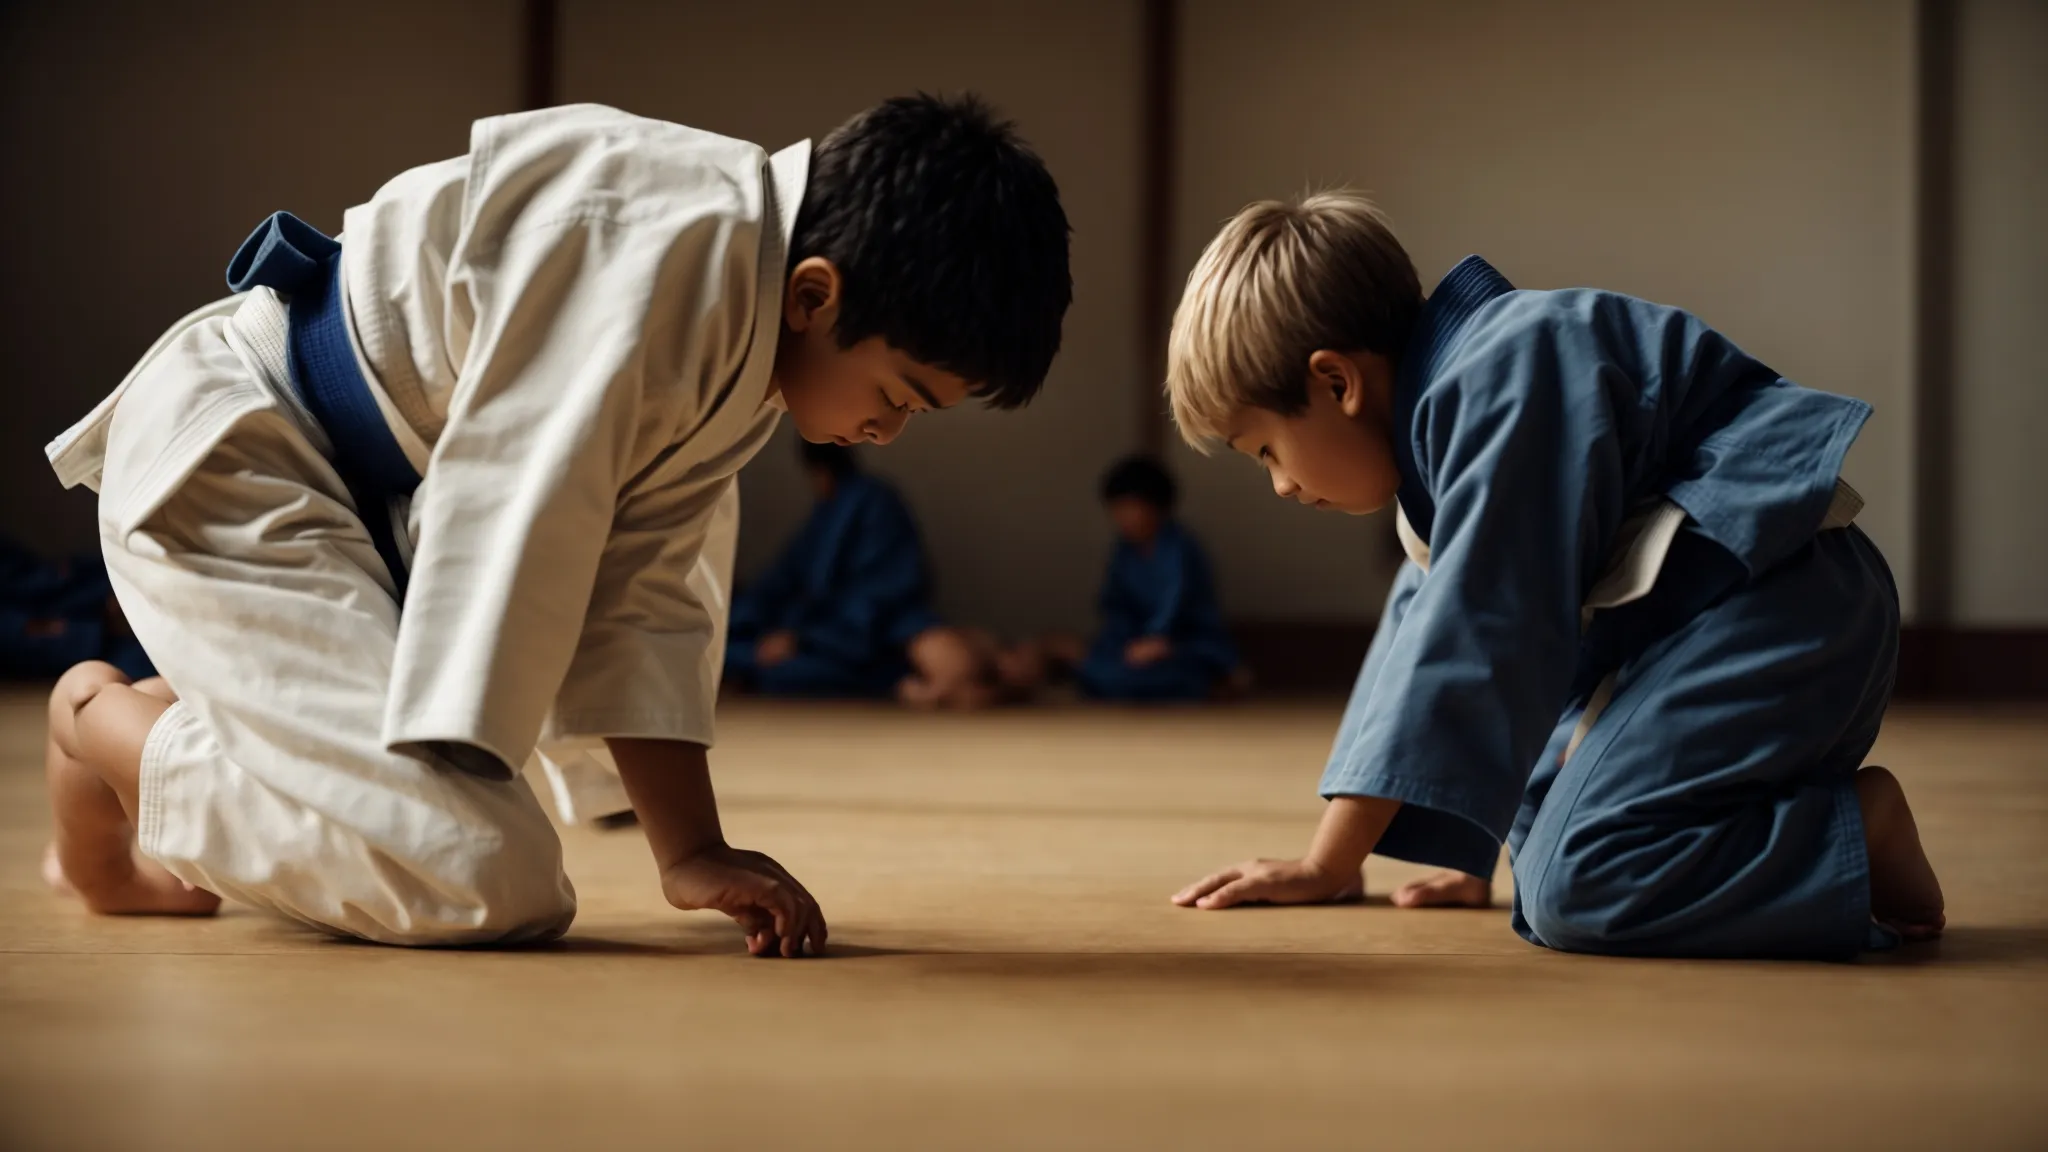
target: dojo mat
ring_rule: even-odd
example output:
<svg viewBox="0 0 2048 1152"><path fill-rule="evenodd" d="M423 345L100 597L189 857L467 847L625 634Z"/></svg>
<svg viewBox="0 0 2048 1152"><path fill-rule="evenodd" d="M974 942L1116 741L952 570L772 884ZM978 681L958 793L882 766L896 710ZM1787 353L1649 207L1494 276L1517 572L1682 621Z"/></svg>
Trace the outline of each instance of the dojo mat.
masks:
<svg viewBox="0 0 2048 1152"><path fill-rule="evenodd" d="M41 778L42 696L0 691L0 1149L761 1148L1959 1148L2048 1148L2048 710L1896 708L1873 757L1902 777L1949 898L1946 940L1857 964L1631 961L1561 955L1526 945L1509 928L1504 867L1494 910L1397 911L1385 895L1419 870L1374 858L1363 906L1196 913L1166 903L1178 886L1241 857L1302 852L1321 806L1314 789L1342 701L1151 713L1071 708L932 718L870 707L740 705L726 709L713 762L729 840L776 855L821 899L835 952L825 961L754 961L722 917L668 911L638 830L564 832L582 913L565 942L522 950L408 951L342 942L242 909L202 922L95 919L44 891L37 870L49 825Z"/></svg>

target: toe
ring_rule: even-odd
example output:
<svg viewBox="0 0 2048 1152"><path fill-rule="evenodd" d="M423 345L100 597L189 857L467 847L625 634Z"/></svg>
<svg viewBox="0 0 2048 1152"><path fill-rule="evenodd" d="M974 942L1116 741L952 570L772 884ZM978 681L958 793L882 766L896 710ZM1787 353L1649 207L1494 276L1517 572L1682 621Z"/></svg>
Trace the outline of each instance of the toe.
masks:
<svg viewBox="0 0 2048 1152"><path fill-rule="evenodd" d="M1911 942L1924 942L1936 939L1942 935L1945 927L1945 917L1937 916L1932 920L1902 925L1899 929L1902 938Z"/></svg>
<svg viewBox="0 0 2048 1152"><path fill-rule="evenodd" d="M64 871L56 845L52 843L46 847L41 870L44 881L54 891L61 895L75 897L77 892Z"/></svg>
<svg viewBox="0 0 2048 1152"><path fill-rule="evenodd" d="M1437 874L1405 885L1394 895L1394 903L1400 907L1410 908L1431 907L1487 907L1491 900L1490 884L1482 878L1456 873Z"/></svg>

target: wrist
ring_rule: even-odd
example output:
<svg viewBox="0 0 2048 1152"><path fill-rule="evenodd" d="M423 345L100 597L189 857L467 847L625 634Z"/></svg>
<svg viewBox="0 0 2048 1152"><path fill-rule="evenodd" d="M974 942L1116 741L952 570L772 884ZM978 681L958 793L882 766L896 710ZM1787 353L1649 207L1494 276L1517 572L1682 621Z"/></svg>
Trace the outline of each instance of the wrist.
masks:
<svg viewBox="0 0 2048 1152"><path fill-rule="evenodd" d="M1310 852L1302 859L1302 865L1314 875L1326 878L1334 882L1349 883L1363 870L1364 856L1352 857L1347 853L1337 853L1311 846Z"/></svg>
<svg viewBox="0 0 2048 1152"><path fill-rule="evenodd" d="M663 851L657 855L657 867L665 872L730 848L721 835L708 839L686 842L678 842L665 845Z"/></svg>
<svg viewBox="0 0 2048 1152"><path fill-rule="evenodd" d="M1376 797L1340 795L1332 798L1310 848L1303 859L1317 870L1347 881L1358 873L1400 806L1400 802Z"/></svg>

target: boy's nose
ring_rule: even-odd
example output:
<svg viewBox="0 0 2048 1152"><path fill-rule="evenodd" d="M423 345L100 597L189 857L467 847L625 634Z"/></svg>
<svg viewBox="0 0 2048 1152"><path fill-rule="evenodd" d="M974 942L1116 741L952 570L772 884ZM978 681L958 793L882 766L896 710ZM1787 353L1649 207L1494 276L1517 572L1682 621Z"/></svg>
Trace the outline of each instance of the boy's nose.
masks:
<svg viewBox="0 0 2048 1152"><path fill-rule="evenodd" d="M902 432L908 421L909 414L892 410L874 419L870 420L864 429L869 440L877 445L887 445Z"/></svg>
<svg viewBox="0 0 2048 1152"><path fill-rule="evenodd" d="M1300 486L1284 473L1274 469L1271 473L1272 484L1276 495L1284 499L1293 498L1301 491Z"/></svg>

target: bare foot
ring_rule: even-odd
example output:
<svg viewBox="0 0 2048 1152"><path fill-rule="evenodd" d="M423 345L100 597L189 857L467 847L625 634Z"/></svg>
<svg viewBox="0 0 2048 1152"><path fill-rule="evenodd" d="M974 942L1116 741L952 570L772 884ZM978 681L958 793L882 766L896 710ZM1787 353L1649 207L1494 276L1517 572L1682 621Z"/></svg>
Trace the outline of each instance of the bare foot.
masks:
<svg viewBox="0 0 2048 1152"><path fill-rule="evenodd" d="M46 847L42 865L42 876L48 886L61 897L78 897L78 892L65 875L55 842Z"/></svg>
<svg viewBox="0 0 2048 1152"><path fill-rule="evenodd" d="M928 679L921 676L911 675L898 682L896 693L898 702L914 710L929 711L937 709L941 704L941 690Z"/></svg>
<svg viewBox="0 0 2048 1152"><path fill-rule="evenodd" d="M1049 661L1042 649L1034 643L1026 641L1011 649L1000 651L993 659L995 677L1008 695L1021 698L1035 692L1045 685L1050 679Z"/></svg>
<svg viewBox="0 0 2048 1152"><path fill-rule="evenodd" d="M1910 942L1938 938L1945 926L1944 900L1939 882L1922 846L1912 812L1897 778L1884 767L1870 766L1857 772L1855 784L1862 813L1870 873L1872 918Z"/></svg>
<svg viewBox="0 0 2048 1152"><path fill-rule="evenodd" d="M980 680L974 680L953 686L941 699L940 706L955 711L980 711L993 707L998 701L997 691L992 685Z"/></svg>
<svg viewBox="0 0 2048 1152"><path fill-rule="evenodd" d="M205 916L215 914L221 902L219 896L179 880L158 864L133 852L131 847L126 864L112 858L80 869L87 882L83 889L72 880L55 843L46 849L42 870L45 881L59 895L81 899L92 911L105 915L156 915Z"/></svg>
<svg viewBox="0 0 2048 1152"><path fill-rule="evenodd" d="M207 915L217 910L220 900L216 895L186 884L137 850L131 812L140 749L151 726L174 697L160 679L133 687L116 667L89 661L66 672L52 692L45 764L56 834L43 862L43 877L58 893L79 898L92 911L106 914ZM126 800L113 781L129 792Z"/></svg>
<svg viewBox="0 0 2048 1152"><path fill-rule="evenodd" d="M1392 896L1394 906L1405 908L1444 907L1488 908L1492 902L1492 885L1489 879L1450 870L1445 870L1404 885Z"/></svg>

